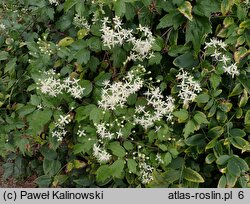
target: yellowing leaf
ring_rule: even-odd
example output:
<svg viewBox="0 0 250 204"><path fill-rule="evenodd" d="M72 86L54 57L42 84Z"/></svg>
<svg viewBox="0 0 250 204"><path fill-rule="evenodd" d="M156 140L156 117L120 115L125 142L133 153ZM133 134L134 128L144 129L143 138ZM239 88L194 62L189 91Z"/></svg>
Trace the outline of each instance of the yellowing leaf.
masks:
<svg viewBox="0 0 250 204"><path fill-rule="evenodd" d="M74 42L74 39L71 37L66 37L64 38L58 42L58 46L64 47L68 46Z"/></svg>
<svg viewBox="0 0 250 204"><path fill-rule="evenodd" d="M191 22L193 18L192 13L192 6L190 2L189 1L185 1L182 5L178 7L178 10L187 18L188 18Z"/></svg>

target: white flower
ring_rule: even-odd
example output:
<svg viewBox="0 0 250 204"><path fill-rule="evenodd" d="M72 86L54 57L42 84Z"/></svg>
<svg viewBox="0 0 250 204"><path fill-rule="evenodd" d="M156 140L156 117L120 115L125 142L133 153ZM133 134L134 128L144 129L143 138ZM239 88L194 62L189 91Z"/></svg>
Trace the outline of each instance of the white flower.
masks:
<svg viewBox="0 0 250 204"><path fill-rule="evenodd" d="M120 128L118 132L116 132L117 136L118 139L123 137L123 134Z"/></svg>
<svg viewBox="0 0 250 204"><path fill-rule="evenodd" d="M94 157L98 160L99 163L104 163L108 162L111 158L112 156L104 149L99 146L101 145L94 144L93 147L93 153Z"/></svg>
<svg viewBox="0 0 250 204"><path fill-rule="evenodd" d="M57 7L59 4L59 0L49 0L49 2L52 6L54 3Z"/></svg>
<svg viewBox="0 0 250 204"><path fill-rule="evenodd" d="M184 106L189 104L189 102L191 102L196 98L197 94L198 93L202 90L199 83L196 81L194 81L192 76L188 75L188 73L182 69L181 69L179 73L176 77L177 77L177 80L180 80L180 84L177 85L178 88L179 86L181 90L180 91L178 95L183 101Z"/></svg>
<svg viewBox="0 0 250 204"><path fill-rule="evenodd" d="M131 73L129 71L128 76L125 77L125 82L116 82L112 84L110 84L107 82L105 82L105 86L102 90L102 96L100 101L98 101L98 105L105 110L115 110L117 106L123 107L124 106L126 102L128 97L132 94L137 92L143 85L143 80L139 77L135 76Z"/></svg>
<svg viewBox="0 0 250 204"><path fill-rule="evenodd" d="M76 27L80 28L84 28L88 30L90 30L90 26L85 18L79 15L80 14L75 14L73 21L73 23Z"/></svg>
<svg viewBox="0 0 250 204"><path fill-rule="evenodd" d="M225 65L223 66L224 72L232 76L233 79L235 75L238 76L240 74L237 67L236 63L234 64L232 64L227 66Z"/></svg>
<svg viewBox="0 0 250 204"><path fill-rule="evenodd" d="M230 62L230 58L225 55L222 55L222 56L219 60L221 63L222 61L225 66L229 60Z"/></svg>
<svg viewBox="0 0 250 204"><path fill-rule="evenodd" d="M158 152L156 156L156 162L157 160L159 164L163 164L164 163L163 159L162 159L160 154Z"/></svg>
<svg viewBox="0 0 250 204"><path fill-rule="evenodd" d="M143 94L146 96L147 104L148 106L153 108L153 111L150 112L145 110L147 108L143 106L136 106L135 111L138 114L134 116L134 121L136 124L140 124L142 126L146 129L154 125L154 122L157 121L161 120L163 117L171 115L175 107L174 103L175 99L170 96L167 96L165 100L163 100L164 98L160 91L159 87L154 87ZM142 113L142 116L138 115Z"/></svg>
<svg viewBox="0 0 250 204"><path fill-rule="evenodd" d="M216 50L215 50L213 54L211 56L215 58L215 60L219 60L222 53Z"/></svg>
<svg viewBox="0 0 250 204"><path fill-rule="evenodd" d="M77 134L79 137L86 136L85 130L78 130Z"/></svg>
<svg viewBox="0 0 250 204"><path fill-rule="evenodd" d="M105 124L106 123L99 123L101 124L96 124L95 126L97 130L96 129L97 134L102 138L100 139L105 139L105 138L110 140L111 139L114 137L114 133L109 132L106 127Z"/></svg>
<svg viewBox="0 0 250 204"><path fill-rule="evenodd" d="M153 176L152 173L154 169L152 168L154 167L152 167L145 162L143 161L139 163L140 173L141 181L143 184L147 184L153 180Z"/></svg>
<svg viewBox="0 0 250 204"><path fill-rule="evenodd" d="M60 126L64 126L70 122L71 120L70 119L70 115L66 115L66 116L61 115L59 116L60 118L59 117L58 122Z"/></svg>
<svg viewBox="0 0 250 204"><path fill-rule="evenodd" d="M80 86L78 82L80 81L76 79L71 80L69 77L63 80L57 79L56 73L52 70L47 71L49 72L45 72L45 74L46 78L42 80L40 78L40 89L42 93L47 94L50 96L55 97L64 92L64 91L71 94L72 97L80 99L82 96L85 89Z"/></svg>

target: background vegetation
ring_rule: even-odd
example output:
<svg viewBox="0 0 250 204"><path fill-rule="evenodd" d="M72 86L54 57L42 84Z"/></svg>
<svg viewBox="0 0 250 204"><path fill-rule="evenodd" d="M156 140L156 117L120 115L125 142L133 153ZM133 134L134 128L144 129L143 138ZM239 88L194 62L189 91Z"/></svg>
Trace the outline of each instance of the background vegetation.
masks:
<svg viewBox="0 0 250 204"><path fill-rule="evenodd" d="M11 177L23 179L35 174L37 177L36 182L39 187L215 187L249 187L250 143L250 105L248 101L250 92L250 74L249 61L250 29L249 10L250 4L248 0L164 0L65 0L0 0L0 155L4 160L4 179ZM110 99L116 85L123 89L130 73L134 74L128 87L134 87L136 91L131 91L121 104L111 109L102 107ZM105 40L104 23L106 17L110 21L106 26L112 34L132 29L133 36L121 43L108 44ZM157 112L159 118L147 126L143 125L142 119L144 109L150 117ZM154 95L148 90L155 91L157 107L149 103L149 97ZM98 124L103 124L105 135L98 133ZM190 94L190 98L184 99L184 88ZM114 20L118 17L122 23L121 28ZM129 58L133 52L140 57ZM142 81L141 87L135 85ZM160 112L165 107L167 112ZM112 40L118 40L118 35ZM136 123L135 118L140 116ZM137 110L141 106L143 110Z"/></svg>

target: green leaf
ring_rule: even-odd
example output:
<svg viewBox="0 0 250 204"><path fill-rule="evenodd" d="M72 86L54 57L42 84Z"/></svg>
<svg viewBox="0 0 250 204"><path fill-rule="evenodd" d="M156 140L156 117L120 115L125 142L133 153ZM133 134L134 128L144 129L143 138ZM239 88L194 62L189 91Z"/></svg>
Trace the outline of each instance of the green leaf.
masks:
<svg viewBox="0 0 250 204"><path fill-rule="evenodd" d="M34 134L38 134L42 131L44 127L50 120L52 116L52 111L48 109L44 109L46 110L37 110L28 116L27 120L29 121L30 129L32 129L33 133Z"/></svg>
<svg viewBox="0 0 250 204"><path fill-rule="evenodd" d="M195 135L188 137L185 141L186 144L190 146L196 146L205 145L206 143L205 144L205 139L203 138L205 138L203 134L195 134Z"/></svg>
<svg viewBox="0 0 250 204"><path fill-rule="evenodd" d="M36 183L38 184L39 188L48 188L50 185L52 181L51 177L46 175L42 175L44 176L41 176L36 179Z"/></svg>
<svg viewBox="0 0 250 204"><path fill-rule="evenodd" d="M131 142L127 141L126 140L123 144L124 148L129 151L129 150L133 150L134 146Z"/></svg>
<svg viewBox="0 0 250 204"><path fill-rule="evenodd" d="M126 13L126 5L124 0L117 0L114 5L115 15L121 17Z"/></svg>
<svg viewBox="0 0 250 204"><path fill-rule="evenodd" d="M225 176L223 174L219 180L218 185L217 187L220 188L225 188L227 183L227 180Z"/></svg>
<svg viewBox="0 0 250 204"><path fill-rule="evenodd" d="M210 17L211 13L215 13L220 12L220 1L214 0L205 1L203 0L196 0L196 4L193 9L193 12L198 15L203 16Z"/></svg>
<svg viewBox="0 0 250 204"><path fill-rule="evenodd" d="M151 57L150 57L149 61L149 65L160 64L161 60L162 60L162 56L160 52L155 52L153 56Z"/></svg>
<svg viewBox="0 0 250 204"><path fill-rule="evenodd" d="M237 164L237 162L236 164L233 160L229 160L227 165L227 169L229 173L237 177L239 177L241 174L241 170Z"/></svg>
<svg viewBox="0 0 250 204"><path fill-rule="evenodd" d="M74 57L77 61L79 64L87 64L90 59L90 51L84 48L85 49L81 49L75 53L77 54L74 55Z"/></svg>
<svg viewBox="0 0 250 204"><path fill-rule="evenodd" d="M217 126L212 128L208 131L208 137L211 138L217 138L224 133L224 128L221 127L221 126Z"/></svg>
<svg viewBox="0 0 250 204"><path fill-rule="evenodd" d="M93 104L88 104L90 105L82 106L81 106L75 110L76 112L76 114L75 119L79 122L87 118L87 116L88 118L92 110L96 108L97 107Z"/></svg>
<svg viewBox="0 0 250 204"><path fill-rule="evenodd" d="M237 177L229 173L226 174L227 183L227 187L230 188L234 187L237 181Z"/></svg>
<svg viewBox="0 0 250 204"><path fill-rule="evenodd" d="M82 80L81 83L82 87L85 88L83 92L83 95L82 96L84 97L89 95L92 91L93 87L92 83L88 80Z"/></svg>
<svg viewBox="0 0 250 204"><path fill-rule="evenodd" d="M240 82L246 90L248 93L249 95L250 93L250 82L249 77L248 77L245 75L242 74L238 76L238 78Z"/></svg>
<svg viewBox="0 0 250 204"><path fill-rule="evenodd" d="M216 73L212 73L210 78L209 79L212 86L215 91L219 85L220 84L222 79L221 76L217 75Z"/></svg>
<svg viewBox="0 0 250 204"><path fill-rule="evenodd" d="M246 134L243 130L236 128L229 130L229 134L233 137L244 137Z"/></svg>
<svg viewBox="0 0 250 204"><path fill-rule="evenodd" d="M184 134L184 138L187 138L191 133L195 133L193 132L197 129L196 128L195 124L193 120L189 120L186 124L184 129L183 130Z"/></svg>
<svg viewBox="0 0 250 204"><path fill-rule="evenodd" d="M9 55L9 53L5 51L0 51L0 61L2 61L8 59Z"/></svg>
<svg viewBox="0 0 250 204"><path fill-rule="evenodd" d="M207 34L211 33L212 31L211 25L209 19L205 17L200 17L198 16L192 20L187 22L186 37L186 43L191 42L192 42L194 50L194 56L197 57L199 52L200 52L201 45L205 42L205 37L206 39Z"/></svg>
<svg viewBox="0 0 250 204"><path fill-rule="evenodd" d="M57 160L50 160L44 159L43 164L43 169L45 174L49 176L53 176L58 173L61 167L61 163Z"/></svg>
<svg viewBox="0 0 250 204"><path fill-rule="evenodd" d="M165 166L169 165L171 163L172 159L172 155L168 152L166 153L165 154L163 158L164 163L164 167Z"/></svg>
<svg viewBox="0 0 250 204"><path fill-rule="evenodd" d="M41 153L44 157L45 159L50 160L55 160L57 158L57 154L56 151L55 151L47 146L45 145L43 146L39 149Z"/></svg>
<svg viewBox="0 0 250 204"><path fill-rule="evenodd" d="M178 7L178 10L187 18L188 18L191 22L193 18L192 13L192 6L190 2L188 1L184 1L186 2L182 2L184 3Z"/></svg>
<svg viewBox="0 0 250 204"><path fill-rule="evenodd" d="M183 177L185 180L197 183L203 183L204 181L204 180L201 175L197 172L190 168L184 168L183 173Z"/></svg>
<svg viewBox="0 0 250 204"><path fill-rule="evenodd" d="M181 109L178 111L173 112L173 115L178 118L178 123L182 123L186 121L188 119L189 115L188 111L185 109Z"/></svg>
<svg viewBox="0 0 250 204"><path fill-rule="evenodd" d="M239 83L238 82L232 91L229 95L229 97L231 97L235 96L240 95L243 91L242 85Z"/></svg>
<svg viewBox="0 0 250 204"><path fill-rule="evenodd" d="M10 60L6 65L4 71L4 73L8 73L7 72L11 74L15 69L16 65L17 58L14 58Z"/></svg>
<svg viewBox="0 0 250 204"><path fill-rule="evenodd" d="M119 142L113 142L109 144L108 149L110 149L114 155L119 156L117 157L123 158L126 154L126 153L125 149L121 146Z"/></svg>
<svg viewBox="0 0 250 204"><path fill-rule="evenodd" d="M193 118L194 118L195 121L199 124L205 123L203 124L208 124L209 122L207 119L206 115L202 112L198 111L196 111L196 113Z"/></svg>
<svg viewBox="0 0 250 204"><path fill-rule="evenodd" d="M137 172L137 164L135 160L131 159L127 159L127 165L130 172L135 173Z"/></svg>
<svg viewBox="0 0 250 204"><path fill-rule="evenodd" d="M223 15L225 15L231 10L233 5L234 5L234 1L236 0L223 0L221 4L221 11Z"/></svg>
<svg viewBox="0 0 250 204"><path fill-rule="evenodd" d="M104 115L103 114L103 110L97 107L96 107L92 109L89 116L89 119L93 121L93 123L98 123L102 120Z"/></svg>
<svg viewBox="0 0 250 204"><path fill-rule="evenodd" d="M99 167L96 172L96 178L97 182L105 182L108 178L112 176L111 173L110 169L108 165L103 165Z"/></svg>
<svg viewBox="0 0 250 204"><path fill-rule="evenodd" d="M175 29L176 29L181 25L184 23L185 19L180 13L175 11L176 10L174 10L170 12L160 19L160 23L157 25L157 29L169 27L173 26L174 28Z"/></svg>
<svg viewBox="0 0 250 204"><path fill-rule="evenodd" d="M245 115L244 122L245 125L250 125L250 110L248 110Z"/></svg>
<svg viewBox="0 0 250 204"><path fill-rule="evenodd" d="M76 4L77 4L78 0L66 0L64 4L64 11L67 12Z"/></svg>
<svg viewBox="0 0 250 204"><path fill-rule="evenodd" d="M23 154L24 156L27 151L28 146L30 143L28 139L24 138L21 138L17 140L16 143L17 146L22 154Z"/></svg>
<svg viewBox="0 0 250 204"><path fill-rule="evenodd" d="M122 173L124 168L125 162L123 159L119 159L115 161L110 167L110 172L112 176L112 177L117 178L122 178Z"/></svg>
<svg viewBox="0 0 250 204"><path fill-rule="evenodd" d="M241 137L229 137L229 140L231 144L235 147L244 151L245 147L246 149L250 148L250 146L249 148L250 143Z"/></svg>
<svg viewBox="0 0 250 204"><path fill-rule="evenodd" d="M204 93L202 94L198 94L200 95L196 96L195 101L199 103L207 103L208 102L210 98L208 94Z"/></svg>
<svg viewBox="0 0 250 204"><path fill-rule="evenodd" d="M173 62L174 65L180 68L192 68L198 65L199 62L198 59L195 59L193 54L191 52L187 52L187 53L181 55L176 58L175 59Z"/></svg>
<svg viewBox="0 0 250 204"><path fill-rule="evenodd" d="M212 153L210 153L206 156L205 161L207 164L212 164L216 159L215 155Z"/></svg>
<svg viewBox="0 0 250 204"><path fill-rule="evenodd" d="M222 165L226 164L231 157L232 156L226 155L221 155L221 156L217 158L216 162L218 165Z"/></svg>

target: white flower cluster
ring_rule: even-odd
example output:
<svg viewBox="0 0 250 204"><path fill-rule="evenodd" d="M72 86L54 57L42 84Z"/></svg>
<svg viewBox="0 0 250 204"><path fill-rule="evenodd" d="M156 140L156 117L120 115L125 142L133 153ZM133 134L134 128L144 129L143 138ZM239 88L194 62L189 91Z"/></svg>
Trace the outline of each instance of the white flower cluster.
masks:
<svg viewBox="0 0 250 204"><path fill-rule="evenodd" d="M106 138L110 140L114 137L114 134L108 131L106 127L106 124L105 123L101 123L99 124L95 124L95 128L96 126L97 131L96 131L98 135L99 135L101 139L105 139Z"/></svg>
<svg viewBox="0 0 250 204"><path fill-rule="evenodd" d="M104 163L108 162L111 158L112 156L102 147L99 146L101 145L95 144L93 146L93 156L97 159L99 163Z"/></svg>
<svg viewBox="0 0 250 204"><path fill-rule="evenodd" d="M146 158L145 154L139 153L138 151L139 166L138 164L140 171L140 175L141 181L143 184L147 184L153 180L153 175L152 175L154 168L147 164L146 161L147 158Z"/></svg>
<svg viewBox="0 0 250 204"><path fill-rule="evenodd" d="M60 4L59 1L60 0L49 0L49 2L52 6L54 3L56 7L57 6Z"/></svg>
<svg viewBox="0 0 250 204"><path fill-rule="evenodd" d="M79 15L80 14L75 14L73 21L73 23L76 27L81 28L85 28L89 30L90 28L90 26L85 18Z"/></svg>
<svg viewBox="0 0 250 204"><path fill-rule="evenodd" d="M60 115L60 117L55 125L55 129L52 132L52 137L56 137L58 141L62 141L63 137L67 134L67 130L66 132L65 127L71 120L70 117L70 115L65 115L67 116Z"/></svg>
<svg viewBox="0 0 250 204"><path fill-rule="evenodd" d="M124 82L119 81L112 84L110 84L108 80L104 82L104 87L102 90L102 95L101 99L98 103L99 106L105 110L115 110L117 106L123 107L126 102L128 97L132 94L137 92L143 85L143 80L138 76L134 75L133 71L130 71L124 79Z"/></svg>
<svg viewBox="0 0 250 204"><path fill-rule="evenodd" d="M72 97L80 99L82 96L85 89L80 86L78 82L80 80L67 78L63 80L55 78L57 74L52 70L50 70L46 72L45 73L46 78L44 79L40 79L39 82L40 89L42 93L47 94L50 96L55 97L64 92L62 91L64 91L71 94Z"/></svg>
<svg viewBox="0 0 250 204"><path fill-rule="evenodd" d="M210 41L205 43L205 49L211 48L211 47L215 49L213 54L210 56L214 57L215 60L223 63L223 68L224 72L232 76L233 79L236 74L236 76L240 74L236 63L232 64L231 61L231 59L226 55L222 53L222 50L226 51L227 44L221 40L215 39L217 38L212 38Z"/></svg>
<svg viewBox="0 0 250 204"><path fill-rule="evenodd" d="M182 69L180 69L180 71L176 77L177 77L177 80L180 80L180 84L177 85L177 87L180 87L180 91L178 95L183 101L184 106L186 106L196 98L197 94L198 93L202 90L200 86L199 82L195 81L193 78L193 76L190 76L187 72Z"/></svg>
<svg viewBox="0 0 250 204"><path fill-rule="evenodd" d="M157 160L159 164L164 164L164 162L160 154L158 152L156 156L156 162Z"/></svg>
<svg viewBox="0 0 250 204"><path fill-rule="evenodd" d="M147 104L149 107L153 107L154 111L153 112L147 111L145 106L137 106L135 110L136 113L141 115L142 113L142 116L134 116L134 121L136 124L140 124L142 126L146 129L147 129L152 126L153 126L155 121L159 121L164 117L166 117L168 122L169 121L173 118L172 113L175 107L174 102L175 101L173 97L169 96L168 95L164 101L164 97L161 93L159 87L155 87L143 94L146 96Z"/></svg>
<svg viewBox="0 0 250 204"><path fill-rule="evenodd" d="M38 38L37 44L39 45L39 49L41 53L45 54L50 56L51 55L54 53L55 53L56 50L54 46L52 46L52 44L48 42L44 41L40 38Z"/></svg>
<svg viewBox="0 0 250 204"><path fill-rule="evenodd" d="M108 18L104 18L101 31L102 31L102 35L101 37L105 46L106 46L110 49L115 46L118 45L122 46L123 44L128 42L132 43L133 47L131 52L130 55L125 62L125 63L131 60L138 60L142 61L143 59L150 58L153 54L153 52L151 51L154 40L155 40L149 28L141 26L140 24L137 30L142 33L141 38L137 39L135 35L131 29L126 29L122 28L122 23L119 17L115 16L113 19L114 26L112 27L107 24L111 23Z"/></svg>

